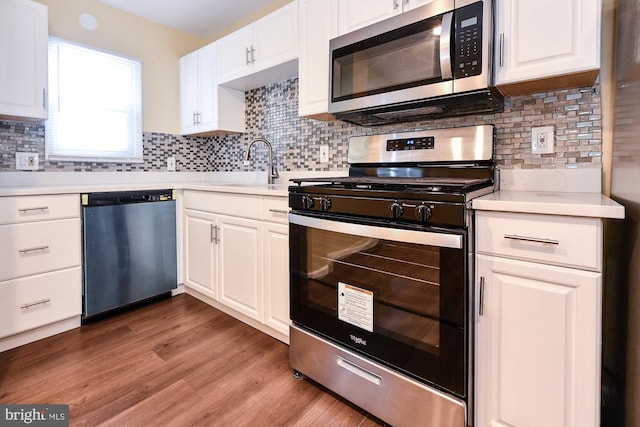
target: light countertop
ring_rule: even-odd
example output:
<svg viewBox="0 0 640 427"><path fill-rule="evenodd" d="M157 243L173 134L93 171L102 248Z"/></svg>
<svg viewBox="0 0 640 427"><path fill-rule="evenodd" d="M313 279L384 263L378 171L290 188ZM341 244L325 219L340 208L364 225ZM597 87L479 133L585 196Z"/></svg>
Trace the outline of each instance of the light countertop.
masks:
<svg viewBox="0 0 640 427"><path fill-rule="evenodd" d="M538 191L498 191L472 200L472 209L482 210L542 214L619 219L625 218L625 211L623 206L599 193L546 192Z"/></svg>
<svg viewBox="0 0 640 427"><path fill-rule="evenodd" d="M269 195L270 196L287 197L287 184L277 184L273 185L249 183L213 182L207 182L197 181L195 182L163 183L147 183L143 182L132 184L75 184L65 185L0 187L0 197L9 196L43 195L48 194L64 194L98 192L164 189L192 190L235 193L240 194Z"/></svg>

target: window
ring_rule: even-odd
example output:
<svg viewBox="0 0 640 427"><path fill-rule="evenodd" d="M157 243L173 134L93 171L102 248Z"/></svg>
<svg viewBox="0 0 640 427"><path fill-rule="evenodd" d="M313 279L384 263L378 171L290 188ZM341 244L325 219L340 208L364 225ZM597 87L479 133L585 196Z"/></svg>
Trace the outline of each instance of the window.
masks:
<svg viewBox="0 0 640 427"><path fill-rule="evenodd" d="M135 60L83 47L59 39L49 38L49 117L45 127L45 158L51 160L106 162L142 162L141 63Z"/></svg>

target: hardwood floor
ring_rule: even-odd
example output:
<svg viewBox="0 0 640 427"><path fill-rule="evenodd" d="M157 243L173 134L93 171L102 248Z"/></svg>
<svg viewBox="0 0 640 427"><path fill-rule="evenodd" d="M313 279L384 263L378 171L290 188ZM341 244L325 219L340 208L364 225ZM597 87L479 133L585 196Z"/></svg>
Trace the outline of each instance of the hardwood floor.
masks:
<svg viewBox="0 0 640 427"><path fill-rule="evenodd" d="M293 426L377 426L381 423L310 381L294 379L288 363L288 346L187 295L184 294L30 344L0 354L0 403L52 403L70 404L71 426Z"/></svg>

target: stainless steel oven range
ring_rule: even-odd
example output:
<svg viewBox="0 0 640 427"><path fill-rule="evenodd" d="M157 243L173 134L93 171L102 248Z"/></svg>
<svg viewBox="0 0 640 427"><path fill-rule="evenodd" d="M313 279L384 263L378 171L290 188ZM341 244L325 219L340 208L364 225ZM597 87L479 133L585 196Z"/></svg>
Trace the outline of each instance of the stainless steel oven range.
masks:
<svg viewBox="0 0 640 427"><path fill-rule="evenodd" d="M473 389L473 308L476 304L471 281L473 239L470 200L493 191L495 170L493 160L494 126L469 127L350 138L348 151L349 177L295 180L289 188L290 221L290 304L292 324L290 338L290 363L293 369L351 401L382 420L395 426L414 425L440 427L473 425Z"/></svg>

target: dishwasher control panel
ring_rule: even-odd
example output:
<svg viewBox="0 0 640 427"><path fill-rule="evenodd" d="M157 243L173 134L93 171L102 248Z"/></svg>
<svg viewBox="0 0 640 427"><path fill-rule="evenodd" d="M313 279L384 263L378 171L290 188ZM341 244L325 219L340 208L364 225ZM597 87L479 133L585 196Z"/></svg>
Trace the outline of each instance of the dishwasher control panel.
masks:
<svg viewBox="0 0 640 427"><path fill-rule="evenodd" d="M133 191L105 192L101 192L81 194L81 202L82 206L102 206L152 202L162 202L175 200L176 196L175 190L168 189L166 190L155 190Z"/></svg>

